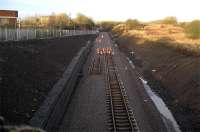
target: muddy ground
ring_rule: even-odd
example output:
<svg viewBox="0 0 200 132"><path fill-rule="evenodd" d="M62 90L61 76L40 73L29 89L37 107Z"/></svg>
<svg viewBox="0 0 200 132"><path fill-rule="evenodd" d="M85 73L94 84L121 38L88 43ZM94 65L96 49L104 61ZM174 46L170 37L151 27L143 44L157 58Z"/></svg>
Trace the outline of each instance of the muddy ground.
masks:
<svg viewBox="0 0 200 132"><path fill-rule="evenodd" d="M66 37L66 38L42 40L32 40L20 42L12 42L0 43L0 90L1 96L0 115L4 117L7 123L12 124L27 124L29 120L33 115L45 98L53 86L60 77L72 59L77 53L80 49L80 48L84 46L88 40L94 40L95 36L93 35L84 35L86 36Z"/></svg>
<svg viewBox="0 0 200 132"><path fill-rule="evenodd" d="M120 37L114 38L123 52L132 59L137 68L149 82L149 85L161 96L172 112L181 128L183 132L195 132L200 131L200 104L199 99L200 101L200 57L196 57L184 54L180 52L167 47L163 43L155 42L145 42L141 44L136 44L138 40L132 36L127 37L123 36L124 37ZM133 56L129 53L132 51L135 52Z"/></svg>

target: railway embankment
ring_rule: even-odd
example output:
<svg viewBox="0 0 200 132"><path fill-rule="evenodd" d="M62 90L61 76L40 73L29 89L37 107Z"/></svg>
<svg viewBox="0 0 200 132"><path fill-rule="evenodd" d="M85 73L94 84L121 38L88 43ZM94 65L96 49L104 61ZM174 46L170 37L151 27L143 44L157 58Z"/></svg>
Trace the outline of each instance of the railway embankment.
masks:
<svg viewBox="0 0 200 132"><path fill-rule="evenodd" d="M81 36L75 36L59 38L51 39L35 40L31 40L14 42L0 42L0 76L1 110L1 114L5 119L7 124L13 124L17 125L22 124L28 124L30 120L34 114L39 108L43 101L44 101L48 94L60 78L62 78L64 72L67 68L74 57L82 47L86 46L87 41L93 41L96 36L94 35L85 35Z"/></svg>
<svg viewBox="0 0 200 132"><path fill-rule="evenodd" d="M115 38L116 42L117 42L120 49L122 51L132 60L135 65L137 70L140 71L148 82L148 83L155 92L160 95L167 105L172 112L176 119L182 130L183 131L194 131L199 130L200 126L199 125L200 119L199 114L200 112L199 97L200 91L199 93L200 86L199 82L200 78L200 69L199 71L200 63L200 57L196 56L188 55L168 47L162 42L158 41L158 42L145 41L141 39L137 38L133 36L129 36L123 35L125 36L119 36Z"/></svg>

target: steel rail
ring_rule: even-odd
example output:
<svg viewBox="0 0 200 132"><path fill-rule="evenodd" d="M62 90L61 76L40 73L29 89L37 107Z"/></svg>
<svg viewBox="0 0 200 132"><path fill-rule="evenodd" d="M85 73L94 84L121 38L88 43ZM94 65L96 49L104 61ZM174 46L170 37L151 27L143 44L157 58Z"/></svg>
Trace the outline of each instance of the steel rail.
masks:
<svg viewBox="0 0 200 132"><path fill-rule="evenodd" d="M107 84L108 82L107 89L107 93L109 104L112 121L112 123L109 129L110 130L115 132L120 131L128 131L139 132L139 130L135 119L133 115L133 113L131 109L128 105L128 101L124 87L121 82L119 76L118 78L117 69L113 61L112 55L106 55L106 66Z"/></svg>

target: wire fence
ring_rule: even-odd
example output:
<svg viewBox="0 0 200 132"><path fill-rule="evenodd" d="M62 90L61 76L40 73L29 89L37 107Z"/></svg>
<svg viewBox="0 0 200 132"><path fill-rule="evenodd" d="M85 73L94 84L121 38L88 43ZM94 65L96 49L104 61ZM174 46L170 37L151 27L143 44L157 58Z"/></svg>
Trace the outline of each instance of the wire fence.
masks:
<svg viewBox="0 0 200 132"><path fill-rule="evenodd" d="M0 28L0 41L18 41L22 40L37 39L53 38L67 36L84 35L91 34L95 34L98 32L95 30L68 30L50 29L18 29L4 28Z"/></svg>

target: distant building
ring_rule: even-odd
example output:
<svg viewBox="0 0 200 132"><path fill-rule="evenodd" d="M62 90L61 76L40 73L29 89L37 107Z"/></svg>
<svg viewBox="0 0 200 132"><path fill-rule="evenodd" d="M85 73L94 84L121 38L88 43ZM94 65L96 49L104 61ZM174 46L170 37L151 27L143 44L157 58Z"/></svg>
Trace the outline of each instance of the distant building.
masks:
<svg viewBox="0 0 200 132"><path fill-rule="evenodd" d="M17 25L18 11L10 10L0 10L0 27L16 27Z"/></svg>

